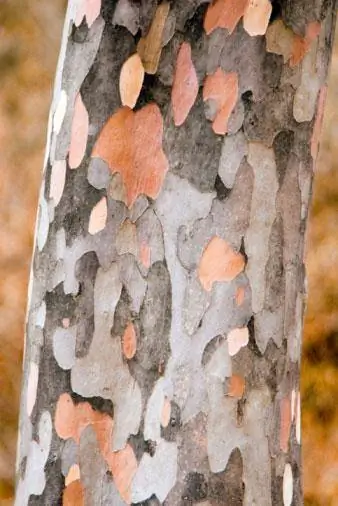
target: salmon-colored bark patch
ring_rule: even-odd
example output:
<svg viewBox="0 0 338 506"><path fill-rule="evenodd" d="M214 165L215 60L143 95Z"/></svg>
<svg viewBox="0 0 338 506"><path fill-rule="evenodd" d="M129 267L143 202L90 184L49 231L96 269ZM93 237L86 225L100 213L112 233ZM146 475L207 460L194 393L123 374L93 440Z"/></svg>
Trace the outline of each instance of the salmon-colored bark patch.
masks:
<svg viewBox="0 0 338 506"><path fill-rule="evenodd" d="M287 453L288 452L290 432L291 428L291 402L290 397L286 397L280 400L280 448L283 452Z"/></svg>
<svg viewBox="0 0 338 506"><path fill-rule="evenodd" d="M141 242L139 250L140 260L144 266L144 267L149 268L151 263L151 251L150 246L145 242Z"/></svg>
<svg viewBox="0 0 338 506"><path fill-rule="evenodd" d="M126 107L120 109L111 117L103 128L93 150L92 156L101 158L107 163L113 173L117 172L121 174L126 194L126 204L131 207L139 195L144 194L152 198L156 198L162 186L168 167L168 162L162 148L163 122L160 110L156 104L149 104L135 112Z"/></svg>
<svg viewBox="0 0 338 506"><path fill-rule="evenodd" d="M63 492L62 505L65 506L84 506L84 491L80 481L76 480L71 483L65 488Z"/></svg>
<svg viewBox="0 0 338 506"><path fill-rule="evenodd" d="M71 138L69 150L69 165L71 169L76 169L81 163L83 159L85 152L87 143L89 124L89 119L87 111L85 106L82 100L80 93L78 93L75 102L73 119L71 131Z"/></svg>
<svg viewBox="0 0 338 506"><path fill-rule="evenodd" d="M75 464L71 466L67 475L65 479L65 485L67 486L71 483L77 480L80 480L80 469L78 465L76 464Z"/></svg>
<svg viewBox="0 0 338 506"><path fill-rule="evenodd" d="M243 255L234 251L230 245L225 241L217 236L215 236L210 240L203 253L198 269L198 275L201 283L205 290L211 291L213 283L217 281L232 281L239 273L243 271L245 265L245 261Z"/></svg>
<svg viewBox="0 0 338 506"><path fill-rule="evenodd" d="M134 108L140 93L142 86L144 78L144 68L140 57L138 52L127 59L123 65L121 70L119 83L120 93L122 105Z"/></svg>
<svg viewBox="0 0 338 506"><path fill-rule="evenodd" d="M136 352L137 344L137 339L135 330L134 326L132 322L130 322L127 326L124 333L122 341L123 351L124 356L128 359L129 359L133 358Z"/></svg>
<svg viewBox="0 0 338 506"><path fill-rule="evenodd" d="M266 32L270 18L272 10L272 6L270 0L249 0L249 2L243 18L243 26L247 33L251 36L264 35Z"/></svg>
<svg viewBox="0 0 338 506"><path fill-rule="evenodd" d="M172 104L174 120L175 125L178 126L182 125L187 117L197 97L199 85L194 65L191 58L191 45L185 41L181 46L178 53L172 91Z"/></svg>
<svg viewBox="0 0 338 506"><path fill-rule="evenodd" d="M74 23L77 27L80 25L84 17L86 17L86 21L89 28L99 16L101 8L101 0L83 0L79 2Z"/></svg>
<svg viewBox="0 0 338 506"><path fill-rule="evenodd" d="M321 25L317 22L311 22L307 27L305 37L303 38L295 34L293 39L292 52L290 60L290 66L293 67L299 64L303 59L305 55L309 50L312 43L318 36L320 33Z"/></svg>
<svg viewBox="0 0 338 506"><path fill-rule="evenodd" d="M242 328L236 328L230 331L227 337L229 355L232 356L236 355L242 347L244 347L248 344L249 340L249 332L247 327Z"/></svg>
<svg viewBox="0 0 338 506"><path fill-rule="evenodd" d="M229 385L228 396L239 398L242 398L245 388L245 380L242 376L236 375L232 375L229 381Z"/></svg>
<svg viewBox="0 0 338 506"><path fill-rule="evenodd" d="M127 444L123 450L115 452L111 451L111 443L113 427L113 419L107 414L98 412L94 410L88 402L82 402L75 405L69 394L63 393L57 402L55 418L55 429L59 437L63 439L73 438L78 445L83 431L87 426L91 425L96 433L99 448L112 473L115 484L122 498L130 505L131 483L137 468L137 461L135 455L131 446ZM73 484L70 483L66 490Z"/></svg>
<svg viewBox="0 0 338 506"><path fill-rule="evenodd" d="M101 199L93 208L90 215L88 229L89 234L93 235L101 231L105 228L107 220L108 211L107 206L107 201L106 197L102 197Z"/></svg>
<svg viewBox="0 0 338 506"><path fill-rule="evenodd" d="M101 451L103 450L108 443L105 436L107 432L111 432L113 423L112 419L108 414L104 414L94 410L89 403L85 402L74 405L73 401L69 394L65 393L60 396L60 397L57 403L55 417L55 429L60 438L64 439L73 438L78 445L79 443L82 431L91 424L95 430Z"/></svg>
<svg viewBox="0 0 338 506"><path fill-rule="evenodd" d="M162 50L162 37L167 17L169 13L170 7L169 3L163 2L158 6L151 26L146 36L141 38L137 46L137 50L142 60L145 71L150 74L155 74L157 70Z"/></svg>
<svg viewBox="0 0 338 506"><path fill-rule="evenodd" d="M215 102L216 108L216 114L213 120L213 129L216 134L224 135L227 131L228 120L232 112L236 105L239 91L238 76L236 72L226 73L219 67L214 74L207 76L204 84L203 93L203 97L204 101L211 100Z"/></svg>
<svg viewBox="0 0 338 506"><path fill-rule="evenodd" d="M131 487L132 481L137 469L137 462L136 457L132 448L128 443L122 451L112 452L106 456L106 459L113 476L115 484L122 498L127 504L131 504Z"/></svg>
<svg viewBox="0 0 338 506"><path fill-rule="evenodd" d="M164 428L168 426L170 421L171 413L171 404L169 399L167 398L165 398L162 409L161 416L161 424Z"/></svg>
<svg viewBox="0 0 338 506"><path fill-rule="evenodd" d="M235 294L235 301L237 306L241 306L243 304L245 296L245 291L244 287L238 287Z"/></svg>
<svg viewBox="0 0 338 506"><path fill-rule="evenodd" d="M204 28L207 34L209 34L217 28L225 28L231 33L232 33L240 19L244 14L250 0L216 0L209 5L204 21Z"/></svg>
<svg viewBox="0 0 338 506"><path fill-rule="evenodd" d="M316 117L312 134L311 141L311 155L314 161L317 159L319 149L319 145L322 127L324 114L324 109L326 101L327 93L327 87L325 84L320 90L318 101Z"/></svg>

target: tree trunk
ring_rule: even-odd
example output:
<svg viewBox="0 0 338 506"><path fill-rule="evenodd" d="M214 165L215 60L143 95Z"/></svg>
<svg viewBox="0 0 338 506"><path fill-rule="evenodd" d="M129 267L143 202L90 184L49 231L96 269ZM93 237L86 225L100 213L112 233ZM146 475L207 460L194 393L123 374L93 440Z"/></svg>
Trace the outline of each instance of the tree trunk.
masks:
<svg viewBox="0 0 338 506"><path fill-rule="evenodd" d="M298 506L302 504L299 370L305 290L304 241L313 173L323 112L335 14L335 0L231 0L175 0L157 5L157 0L70 0L52 103L29 294L23 388L17 466L16 505L160 505Z"/></svg>

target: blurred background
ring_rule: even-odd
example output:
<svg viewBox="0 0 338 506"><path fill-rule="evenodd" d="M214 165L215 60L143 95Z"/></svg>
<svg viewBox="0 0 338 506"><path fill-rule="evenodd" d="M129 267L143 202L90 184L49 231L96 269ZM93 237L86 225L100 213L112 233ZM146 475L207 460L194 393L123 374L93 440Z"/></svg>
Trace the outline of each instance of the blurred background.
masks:
<svg viewBox="0 0 338 506"><path fill-rule="evenodd" d="M66 0L43 1L29 0L0 0L0 246L0 506L12 505L13 480L16 444L26 297L33 240L33 233L46 137L47 121L59 48ZM307 263L309 294L303 349L302 378L304 483L307 506L338 506L338 240L338 38L337 33L331 71L320 157L316 175L308 240Z"/></svg>

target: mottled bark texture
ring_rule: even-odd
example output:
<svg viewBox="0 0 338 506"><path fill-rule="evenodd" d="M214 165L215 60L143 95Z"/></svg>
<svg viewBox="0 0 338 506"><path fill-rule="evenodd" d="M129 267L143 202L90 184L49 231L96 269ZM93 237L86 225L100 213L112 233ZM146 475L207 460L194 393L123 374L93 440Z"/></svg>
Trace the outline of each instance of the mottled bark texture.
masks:
<svg viewBox="0 0 338 506"><path fill-rule="evenodd" d="M40 196L29 299L18 456L16 505L112 505L295 506L302 505L299 373L304 296L304 239L312 180L324 104L335 11L335 0L278 0L174 0L165 3L154 0L70 0L51 110L43 181Z"/></svg>

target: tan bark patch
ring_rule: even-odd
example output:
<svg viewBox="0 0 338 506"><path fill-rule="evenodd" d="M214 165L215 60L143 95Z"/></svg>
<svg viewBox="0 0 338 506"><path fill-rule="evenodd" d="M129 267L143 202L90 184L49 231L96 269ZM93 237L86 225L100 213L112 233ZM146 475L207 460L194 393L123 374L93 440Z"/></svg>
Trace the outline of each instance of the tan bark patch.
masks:
<svg viewBox="0 0 338 506"><path fill-rule="evenodd" d="M209 34L217 28L226 28L231 34L242 16L243 16L248 5L248 0L217 0L209 5L204 21L204 28L207 34Z"/></svg>
<svg viewBox="0 0 338 506"><path fill-rule="evenodd" d="M106 197L102 197L101 199L93 208L90 215L88 229L89 234L94 235L104 229L106 225L108 212L107 207L107 201Z"/></svg>
<svg viewBox="0 0 338 506"><path fill-rule="evenodd" d="M120 75L119 86L122 105L134 108L140 93L142 86L144 78L144 68L140 57L138 53L136 53L128 58L122 67Z"/></svg>
<svg viewBox="0 0 338 506"><path fill-rule="evenodd" d="M127 326L124 333L122 341L123 349L124 356L128 359L129 359L133 358L136 352L137 344L137 339L135 330L134 326L132 322L130 322Z"/></svg>
<svg viewBox="0 0 338 506"><path fill-rule="evenodd" d="M85 153L87 142L88 133L89 125L89 120L87 111L85 106L82 100L80 93L78 93L75 102L73 119L71 131L71 138L69 150L69 165L71 169L77 168L81 163Z"/></svg>
<svg viewBox="0 0 338 506"><path fill-rule="evenodd" d="M230 245L225 241L217 236L215 236L210 241L204 250L198 269L198 275L201 283L205 290L211 291L213 283L217 281L232 281L239 273L243 271L245 265L245 261L243 255L234 251Z"/></svg>
<svg viewBox="0 0 338 506"><path fill-rule="evenodd" d="M67 475L65 479L65 483L66 487L71 483L77 480L80 480L80 469L78 465L76 464L75 464L71 466Z"/></svg>
<svg viewBox="0 0 338 506"><path fill-rule="evenodd" d="M270 0L249 0L249 3L243 17L243 24L244 28L248 34L252 36L263 35L265 34L267 29L272 10L272 6Z"/></svg>
<svg viewBox="0 0 338 506"><path fill-rule="evenodd" d="M136 225L127 218L122 224L117 235L116 242L116 249L118 254L121 255L129 253L136 257L138 254L138 245L137 238Z"/></svg>
<svg viewBox="0 0 338 506"><path fill-rule="evenodd" d="M187 117L196 99L198 91L198 81L194 65L191 58L191 48L189 43L183 42L178 53L172 91L172 104L174 120L175 125L178 126L182 125Z"/></svg>
<svg viewBox="0 0 338 506"><path fill-rule="evenodd" d="M229 382L228 396L232 397L241 398L243 396L245 388L245 380L242 376L236 375L232 375Z"/></svg>
<svg viewBox="0 0 338 506"><path fill-rule="evenodd" d="M120 109L111 117L103 128L93 150L92 156L102 158L109 166L113 174L118 171L121 175L126 192L126 203L130 208L139 196L143 193L152 198L156 198L161 188L166 173L168 169L168 162L162 148L163 122L159 107L155 104L149 104L135 112L126 107Z"/></svg>
<svg viewBox="0 0 338 506"><path fill-rule="evenodd" d="M84 491L80 481L76 480L71 483L64 489L62 501L63 506L84 506Z"/></svg>
<svg viewBox="0 0 338 506"><path fill-rule="evenodd" d="M161 416L161 424L164 428L168 426L170 421L171 413L171 404L169 399L167 398L165 398L162 409Z"/></svg>
<svg viewBox="0 0 338 506"><path fill-rule="evenodd" d="M237 102L239 90L238 79L237 72L226 73L219 67L214 74L207 76L204 84L203 93L203 101L211 100L215 102L216 106L216 114L213 120L213 129L216 134L224 135L227 132L228 122L231 113L235 107Z"/></svg>
<svg viewBox="0 0 338 506"><path fill-rule="evenodd" d="M289 441L291 425L291 402L290 397L284 397L280 402L280 448L284 453L288 452Z"/></svg>
<svg viewBox="0 0 338 506"><path fill-rule="evenodd" d="M327 87L325 84L320 90L318 99L317 112L313 130L311 141L311 155L314 161L316 161L318 153L319 148L319 144L321 133L324 115L324 109L326 101L327 93Z"/></svg>
<svg viewBox="0 0 338 506"><path fill-rule="evenodd" d="M151 263L151 251L150 247L146 242L142 242L140 246L139 253L140 251L140 259L145 268L149 268Z"/></svg>
<svg viewBox="0 0 338 506"><path fill-rule="evenodd" d="M170 7L169 3L165 2L158 6L152 23L148 33L146 36L141 38L137 46L137 50L142 60L145 71L150 74L155 74L157 70L162 50L162 37L167 17L169 13Z"/></svg>
<svg viewBox="0 0 338 506"><path fill-rule="evenodd" d="M236 304L237 306L241 306L243 304L245 296L245 291L244 287L238 287L236 291L235 298Z"/></svg>
<svg viewBox="0 0 338 506"><path fill-rule="evenodd" d="M59 203L62 196L65 184L66 174L66 163L65 159L60 161L55 161L52 167L51 171L51 175L49 196L53 201L56 207Z"/></svg>

